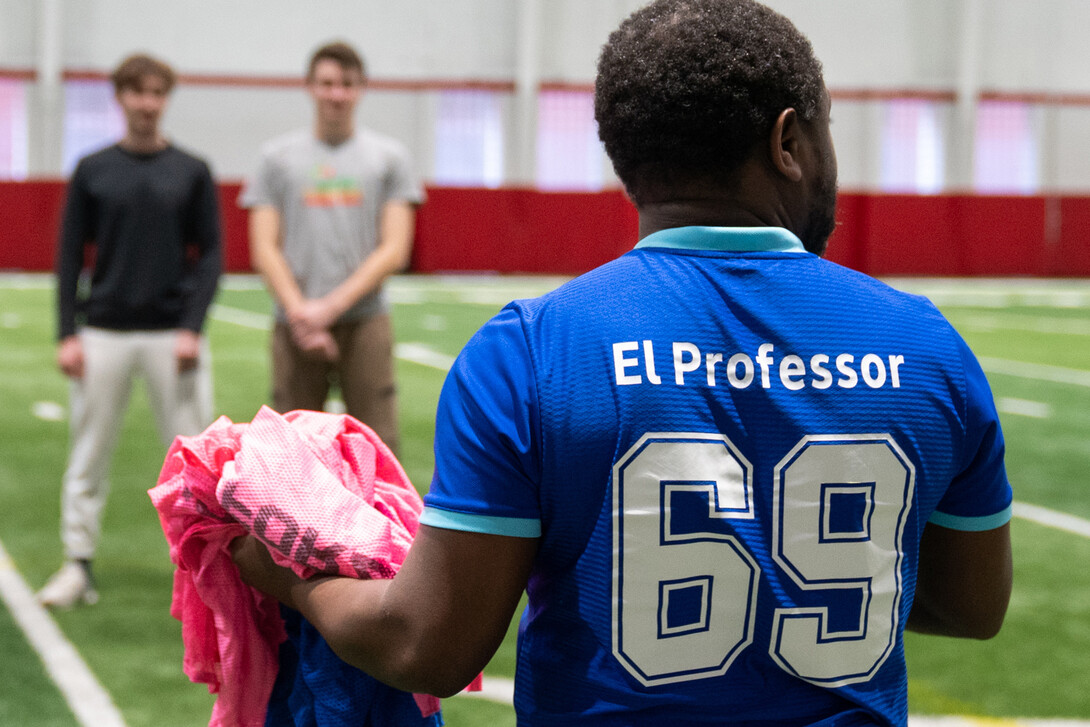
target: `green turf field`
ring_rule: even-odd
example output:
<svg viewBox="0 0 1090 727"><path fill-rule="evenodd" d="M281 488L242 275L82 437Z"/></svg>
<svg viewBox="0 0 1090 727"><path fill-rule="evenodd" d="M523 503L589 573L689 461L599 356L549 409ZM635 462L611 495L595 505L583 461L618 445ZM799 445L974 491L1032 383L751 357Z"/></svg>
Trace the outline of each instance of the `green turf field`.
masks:
<svg viewBox="0 0 1090 727"><path fill-rule="evenodd" d="M932 295L983 360L1003 416L1008 445L1008 466L1018 502L1078 517L1075 529L1090 525L1090 489L1084 482L1090 467L1090 283L897 281ZM1090 720L1090 574L1090 537L1018 516L1014 521L1016 589L1003 633L991 642L971 643L910 635L907 642L912 714ZM213 700L203 685L190 684L182 673L180 627L168 614L172 570L163 536L145 491L154 484L164 454L142 391L136 389L111 473L112 487L96 569L102 599L98 606L57 614L55 620L111 696L130 727L206 725ZM59 564L58 520L60 480L66 457L66 383L54 365L54 306L49 276L9 276L0 279L0 539L28 586L36 590ZM404 276L393 281L401 399L403 464L417 487L425 490L431 475L432 418L445 366L474 330L507 300L543 292L559 282L552 279L451 279ZM266 331L270 309L268 297L252 278L231 278L221 292L209 328L214 359L217 411L237 421L248 421L268 398ZM69 726L78 724L7 609L0 605L0 725ZM443 703L448 726L514 725L511 706L460 696ZM510 679L514 671L513 639L510 635L485 674Z"/></svg>

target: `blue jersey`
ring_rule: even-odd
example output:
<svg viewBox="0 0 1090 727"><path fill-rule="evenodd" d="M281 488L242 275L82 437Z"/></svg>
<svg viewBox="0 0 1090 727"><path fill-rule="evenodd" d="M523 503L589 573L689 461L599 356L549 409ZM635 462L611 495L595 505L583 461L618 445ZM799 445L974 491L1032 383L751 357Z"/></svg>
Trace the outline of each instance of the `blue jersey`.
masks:
<svg viewBox="0 0 1090 727"><path fill-rule="evenodd" d="M965 343L930 303L808 253L787 230L688 227L663 231L645 238L636 249L540 298L510 303L466 345L444 384L437 421L435 474L422 522L433 526L541 539L520 629L515 701L520 725L874 724L904 725L908 719L902 636L914 592L920 537L927 521L962 530L994 529L1009 520L1012 495L1004 470L1002 433L986 379Z"/></svg>

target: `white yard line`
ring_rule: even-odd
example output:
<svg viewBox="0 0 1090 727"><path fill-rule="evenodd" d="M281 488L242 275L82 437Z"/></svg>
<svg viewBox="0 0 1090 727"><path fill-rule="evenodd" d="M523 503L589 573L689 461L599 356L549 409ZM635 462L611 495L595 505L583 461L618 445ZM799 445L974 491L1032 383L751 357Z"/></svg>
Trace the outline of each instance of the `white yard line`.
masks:
<svg viewBox="0 0 1090 727"><path fill-rule="evenodd" d="M238 325L242 327L260 330L268 330L272 324L272 318L269 314L258 313L216 303L211 308L209 313L211 318L218 321Z"/></svg>
<svg viewBox="0 0 1090 727"><path fill-rule="evenodd" d="M1090 371L1043 364L1029 363L991 357L979 356L978 360L985 372L1012 376L1019 378L1084 387L1090 387Z"/></svg>
<svg viewBox="0 0 1090 727"><path fill-rule="evenodd" d="M977 718L966 716L933 716L909 715L908 727L1090 727L1090 721L1055 719L998 718L986 717ZM513 705L514 684L513 680L492 676L484 676L483 689L479 692L463 692L457 696L484 699L506 705Z"/></svg>
<svg viewBox="0 0 1090 727"><path fill-rule="evenodd" d="M449 296L455 296L459 302L500 307L512 300L539 296L551 291L571 278L567 276L469 275L454 275L396 276L390 279L386 289L395 303L418 304L438 298L445 299Z"/></svg>
<svg viewBox="0 0 1090 727"><path fill-rule="evenodd" d="M455 696L462 696L481 699L507 705L513 705L514 689L514 680L505 678L487 675L482 679L482 690L474 692L464 691Z"/></svg>
<svg viewBox="0 0 1090 727"><path fill-rule="evenodd" d="M1090 387L1090 371L1040 364L1029 363L991 357L977 357L986 372L1006 375L1033 380ZM272 324L272 316L220 304L214 304L210 312L211 317L215 320L257 330L267 330ZM398 345L395 354L397 358L447 371L454 358L444 354L433 351L423 343L407 342Z"/></svg>
<svg viewBox="0 0 1090 727"><path fill-rule="evenodd" d="M43 663L47 672L62 694L79 723L84 727L125 727L125 722L110 696L95 677L72 644L64 636L49 613L37 601L0 542L0 595L12 616Z"/></svg>
<svg viewBox="0 0 1090 727"><path fill-rule="evenodd" d="M448 371L454 362L454 357L434 350L424 344L412 342L398 343L395 347L395 356L400 359L412 362L442 371Z"/></svg>
<svg viewBox="0 0 1090 727"><path fill-rule="evenodd" d="M1081 336L1090 336L1090 321L1081 319L1051 317L1047 316L1029 316L996 314L990 315L967 315L955 314L951 316L956 322L959 329L969 329L979 331L1016 330L1036 333Z"/></svg>
<svg viewBox="0 0 1090 727"><path fill-rule="evenodd" d="M1047 508L1026 503L1015 502L1013 508L1013 514L1018 517L1046 526L1084 537L1090 539L1090 520Z"/></svg>
<svg viewBox="0 0 1090 727"><path fill-rule="evenodd" d="M1003 413L1012 414L1041 419L1050 417L1052 413L1052 408L1046 403L1011 397L1001 397L996 401L998 412Z"/></svg>
<svg viewBox="0 0 1090 727"><path fill-rule="evenodd" d="M909 727L1090 727L1090 722L1077 720L1053 719L1006 718L981 717L977 718L966 716L924 716L910 715L908 722Z"/></svg>
<svg viewBox="0 0 1090 727"><path fill-rule="evenodd" d="M416 342L406 342L395 345L395 356L400 359L444 371L448 371L454 361L454 357L434 350L425 344ZM209 315L216 321L229 323L252 329L265 330L271 326L272 320L269 315L257 313L215 303Z"/></svg>
<svg viewBox="0 0 1090 727"><path fill-rule="evenodd" d="M1015 306L1049 308L1090 308L1090 281L1079 279L1011 278L905 278L891 277L883 279L892 287L925 296L939 306L961 306L999 308Z"/></svg>

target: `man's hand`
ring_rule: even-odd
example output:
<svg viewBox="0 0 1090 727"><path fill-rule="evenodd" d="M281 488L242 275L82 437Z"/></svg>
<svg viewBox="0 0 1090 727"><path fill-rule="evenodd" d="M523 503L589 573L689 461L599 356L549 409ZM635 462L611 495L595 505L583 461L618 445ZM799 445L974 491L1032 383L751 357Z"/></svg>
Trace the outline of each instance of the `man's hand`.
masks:
<svg viewBox="0 0 1090 727"><path fill-rule="evenodd" d="M289 607L295 607L291 597L291 587L303 581L289 569L279 566L274 562L265 545L253 535L248 534L235 538L230 544L231 558L238 568L243 582L275 598Z"/></svg>
<svg viewBox="0 0 1090 727"><path fill-rule="evenodd" d="M295 345L308 356L332 362L339 358L339 348L329 329L340 315L340 310L324 299L310 299L302 301L286 310L289 327Z"/></svg>
<svg viewBox="0 0 1090 727"><path fill-rule="evenodd" d="M78 335L71 335L62 339L58 345L57 360L58 366L65 376L75 379L82 379L84 372L84 355L81 340Z"/></svg>
<svg viewBox="0 0 1090 727"><path fill-rule="evenodd" d="M304 300L287 311L288 321L294 333L302 338L322 331L328 331L340 316L341 312L338 308L323 298Z"/></svg>
<svg viewBox="0 0 1090 727"><path fill-rule="evenodd" d="M200 354L200 335L188 329L178 330L175 346L175 355L179 372L185 372L193 370L197 367Z"/></svg>
<svg viewBox="0 0 1090 727"><path fill-rule="evenodd" d="M331 362L337 361L339 357L339 348L331 333L326 330L321 330L314 333L300 336L292 329L292 338L296 346L308 357Z"/></svg>

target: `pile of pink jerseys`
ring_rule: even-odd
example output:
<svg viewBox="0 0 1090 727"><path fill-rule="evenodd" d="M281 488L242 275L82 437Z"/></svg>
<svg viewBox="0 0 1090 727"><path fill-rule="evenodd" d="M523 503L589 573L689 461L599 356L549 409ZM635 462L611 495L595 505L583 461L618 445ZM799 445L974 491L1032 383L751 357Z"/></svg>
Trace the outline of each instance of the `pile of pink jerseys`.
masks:
<svg viewBox="0 0 1090 727"><path fill-rule="evenodd" d="M228 547L236 536L251 532L267 545L274 560L305 578L319 572L364 578L392 578L403 563L417 528L422 501L393 454L371 429L349 416L297 410L282 416L264 406L250 424L235 424L223 416L197 437L178 437L168 452L157 486L150 490L176 567L171 614L182 622L185 673L195 682L207 683L217 697L209 727L261 727L278 667L277 648L286 636L276 600L242 583ZM439 710L438 698L416 695L423 717Z"/></svg>

